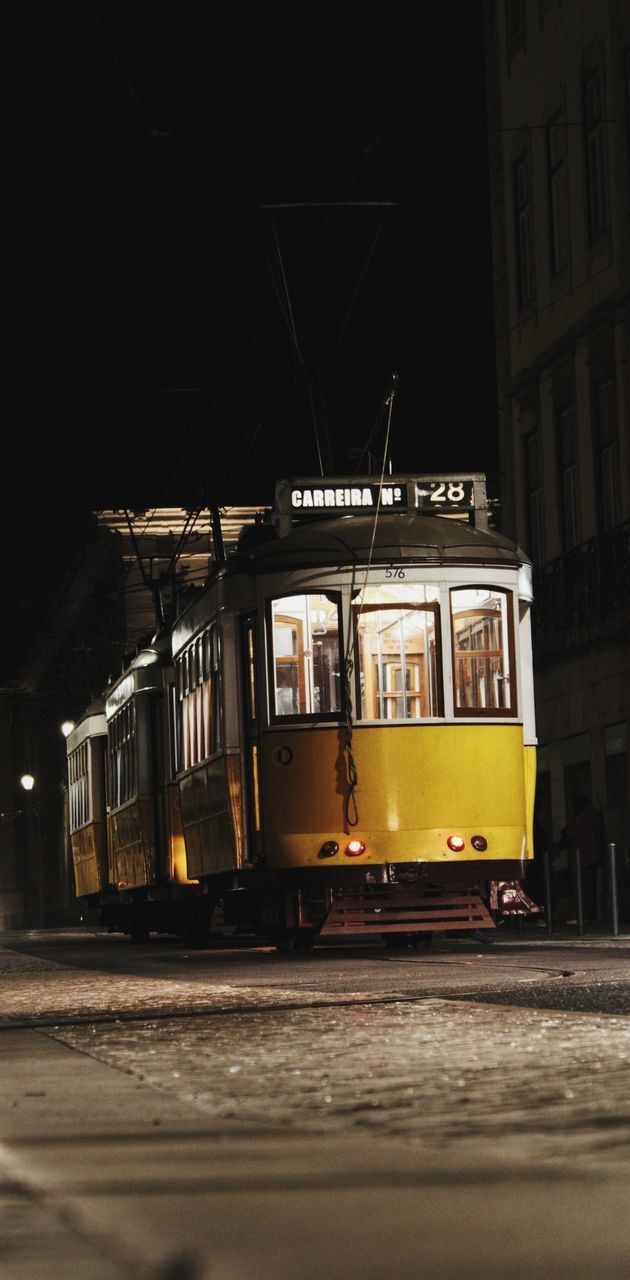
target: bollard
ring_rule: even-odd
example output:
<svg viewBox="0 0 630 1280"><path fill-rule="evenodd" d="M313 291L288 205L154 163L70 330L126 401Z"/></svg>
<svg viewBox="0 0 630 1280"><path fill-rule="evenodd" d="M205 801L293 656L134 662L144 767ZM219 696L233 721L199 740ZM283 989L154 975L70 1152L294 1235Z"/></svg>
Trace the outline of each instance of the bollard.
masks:
<svg viewBox="0 0 630 1280"><path fill-rule="evenodd" d="M580 850L576 848L574 854L574 887L576 903L577 931L578 936L584 936L583 896L582 891L582 874Z"/></svg>
<svg viewBox="0 0 630 1280"><path fill-rule="evenodd" d="M544 895L544 906L546 929L547 935L550 936L552 932L552 917L551 884L550 857L549 849L546 846L543 852Z"/></svg>
<svg viewBox="0 0 630 1280"><path fill-rule="evenodd" d="M616 860L616 846L614 842L610 842L608 847L609 853L609 881L610 903L611 932L612 936L617 936L619 932L617 885Z"/></svg>

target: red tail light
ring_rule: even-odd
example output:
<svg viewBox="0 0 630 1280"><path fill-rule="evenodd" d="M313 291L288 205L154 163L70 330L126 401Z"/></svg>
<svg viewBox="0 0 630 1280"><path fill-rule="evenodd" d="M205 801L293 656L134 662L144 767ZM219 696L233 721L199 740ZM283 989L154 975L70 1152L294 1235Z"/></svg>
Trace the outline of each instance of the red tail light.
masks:
<svg viewBox="0 0 630 1280"><path fill-rule="evenodd" d="M465 841L460 835L450 835L447 839L447 844L450 849L455 852L461 852L465 847Z"/></svg>
<svg viewBox="0 0 630 1280"><path fill-rule="evenodd" d="M484 851L488 848L486 838L480 835L474 835L471 839L471 843L473 847L476 851Z"/></svg>
<svg viewBox="0 0 630 1280"><path fill-rule="evenodd" d="M359 856L365 852L366 846L362 840L356 839L352 839L347 845L345 849L345 855L351 857Z"/></svg>

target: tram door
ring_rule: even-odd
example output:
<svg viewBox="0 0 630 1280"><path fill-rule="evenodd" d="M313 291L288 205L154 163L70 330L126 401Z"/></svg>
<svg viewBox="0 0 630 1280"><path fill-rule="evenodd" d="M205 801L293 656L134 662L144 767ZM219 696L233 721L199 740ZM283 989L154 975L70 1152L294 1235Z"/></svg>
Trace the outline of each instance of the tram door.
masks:
<svg viewBox="0 0 630 1280"><path fill-rule="evenodd" d="M263 856L260 775L260 708L256 658L257 648L257 615L251 614L241 618L241 650L243 705L242 709L244 730L243 749L243 770L245 782L245 813L247 852L246 857L248 862L255 862Z"/></svg>

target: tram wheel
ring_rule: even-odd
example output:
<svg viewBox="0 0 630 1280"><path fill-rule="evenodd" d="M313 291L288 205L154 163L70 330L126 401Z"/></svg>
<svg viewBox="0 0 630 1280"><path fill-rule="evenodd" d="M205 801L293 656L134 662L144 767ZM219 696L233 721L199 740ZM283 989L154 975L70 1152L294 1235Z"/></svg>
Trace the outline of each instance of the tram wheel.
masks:
<svg viewBox="0 0 630 1280"><path fill-rule="evenodd" d="M427 931L412 935L411 943L413 950L428 950L431 945L433 937L433 931Z"/></svg>
<svg viewBox="0 0 630 1280"><path fill-rule="evenodd" d="M387 950L427 950L431 945L433 935L432 931L424 931L416 933L392 933L383 935L383 940Z"/></svg>
<svg viewBox="0 0 630 1280"><path fill-rule="evenodd" d="M276 932L274 939L275 950L283 954L293 954L303 958L311 953L314 941L314 929L284 929Z"/></svg>
<svg viewBox="0 0 630 1280"><path fill-rule="evenodd" d="M148 943L150 940L150 931L146 925L142 924L135 924L131 926L129 933L131 942L136 945Z"/></svg>
<svg viewBox="0 0 630 1280"><path fill-rule="evenodd" d="M131 909L129 918L129 926L128 930L131 942L136 945L147 943L150 939L150 931L146 915L143 907L138 905Z"/></svg>
<svg viewBox="0 0 630 1280"><path fill-rule="evenodd" d="M185 945L191 949L208 947L210 942L210 925L211 911L190 916L184 923L182 934L182 938Z"/></svg>

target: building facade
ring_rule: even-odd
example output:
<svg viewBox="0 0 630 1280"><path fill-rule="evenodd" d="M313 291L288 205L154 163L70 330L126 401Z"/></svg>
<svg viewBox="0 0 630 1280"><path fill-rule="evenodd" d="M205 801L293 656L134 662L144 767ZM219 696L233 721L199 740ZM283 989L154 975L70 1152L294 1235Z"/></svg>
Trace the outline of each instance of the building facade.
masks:
<svg viewBox="0 0 630 1280"><path fill-rule="evenodd" d="M484 6L503 530L526 548L534 561L536 625L535 650L539 754L538 811L549 836L557 841L578 795L585 795L603 815L606 841L618 847L622 914L630 918L629 789L628 723L630 719L630 311L630 0L487 0Z"/></svg>

